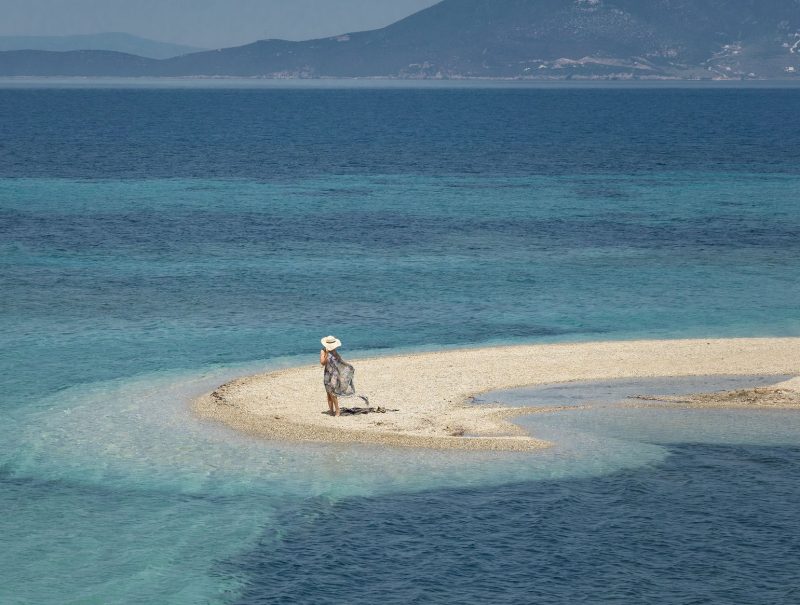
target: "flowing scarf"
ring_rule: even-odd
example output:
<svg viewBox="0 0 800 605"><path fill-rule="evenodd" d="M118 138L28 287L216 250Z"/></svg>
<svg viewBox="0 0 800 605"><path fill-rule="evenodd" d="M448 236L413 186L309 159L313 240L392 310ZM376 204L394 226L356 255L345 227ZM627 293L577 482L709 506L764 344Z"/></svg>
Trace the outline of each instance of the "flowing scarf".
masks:
<svg viewBox="0 0 800 605"><path fill-rule="evenodd" d="M328 356L325 378L326 386L329 386L332 393L338 397L347 397L356 395L356 393L353 379L355 370L353 366L344 361L341 357L331 351ZM368 404L368 397L360 395L358 396Z"/></svg>

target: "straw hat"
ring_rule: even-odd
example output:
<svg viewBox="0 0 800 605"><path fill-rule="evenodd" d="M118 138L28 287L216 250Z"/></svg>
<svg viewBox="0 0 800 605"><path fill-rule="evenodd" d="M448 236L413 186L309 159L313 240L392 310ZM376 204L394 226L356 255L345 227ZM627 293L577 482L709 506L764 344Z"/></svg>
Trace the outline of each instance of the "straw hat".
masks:
<svg viewBox="0 0 800 605"><path fill-rule="evenodd" d="M321 339L321 343L327 351L332 351L336 349L342 345L341 341L335 337L331 335L332 336L327 336Z"/></svg>

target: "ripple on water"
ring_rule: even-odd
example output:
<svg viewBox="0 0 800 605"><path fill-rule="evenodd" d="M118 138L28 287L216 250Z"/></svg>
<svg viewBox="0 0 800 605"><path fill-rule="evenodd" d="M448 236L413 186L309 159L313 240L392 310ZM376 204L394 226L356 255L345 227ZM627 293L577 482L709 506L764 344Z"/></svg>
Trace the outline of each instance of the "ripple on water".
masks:
<svg viewBox="0 0 800 605"><path fill-rule="evenodd" d="M440 489L411 494L351 498L332 504L309 503L280 522L288 530L277 540L265 534L256 546L220 565L220 569L241 574L246 587L238 602L250 605L262 603L597 603L797 603L800 598L796 573L800 539L800 522L791 504L800 500L800 447L686 444L670 446L671 456L654 468L629 469L600 476L537 481L464 489Z"/></svg>

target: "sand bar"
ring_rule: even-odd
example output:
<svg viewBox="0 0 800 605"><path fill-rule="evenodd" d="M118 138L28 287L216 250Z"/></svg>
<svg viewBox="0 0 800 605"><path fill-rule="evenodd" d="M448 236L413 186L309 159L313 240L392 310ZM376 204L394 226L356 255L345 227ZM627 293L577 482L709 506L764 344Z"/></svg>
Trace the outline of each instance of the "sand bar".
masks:
<svg viewBox="0 0 800 605"><path fill-rule="evenodd" d="M298 441L367 443L424 448L527 451L546 447L550 444L529 435L510 421L511 417L553 410L539 408L511 408L495 405L470 403L472 397L489 391L560 382L645 377L721 375L800 375L800 338L743 339L620 341L474 348L374 358L349 357L343 348L342 355L356 367L356 385L360 394L368 395L371 404L399 411L335 418L327 415L321 367L317 364L239 378L194 401L194 411L203 418L219 421L241 431L271 439ZM673 404L701 407L799 407L800 380L795 379L772 387L712 398L683 398ZM342 399L342 406L363 405L360 400Z"/></svg>

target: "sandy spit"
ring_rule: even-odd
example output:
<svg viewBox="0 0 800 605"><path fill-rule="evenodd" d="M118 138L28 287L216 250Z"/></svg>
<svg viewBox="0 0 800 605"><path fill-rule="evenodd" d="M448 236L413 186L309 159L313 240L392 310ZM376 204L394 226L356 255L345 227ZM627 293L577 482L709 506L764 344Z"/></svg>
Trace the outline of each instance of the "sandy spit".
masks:
<svg viewBox="0 0 800 605"><path fill-rule="evenodd" d="M473 405L470 398L488 391L559 382L640 377L709 375L800 375L800 338L761 338L745 339L620 341L476 348L372 358L349 357L343 348L342 355L356 367L356 386L360 394L369 396L371 406L395 409L399 411L335 418L328 415L320 365L298 367L236 379L197 399L192 408L202 418L220 422L247 433L271 439L297 441L366 443L423 448L526 451L544 448L551 444L526 434L510 417L544 411L540 408L509 408L493 405ZM684 398L675 404L693 407L800 407L800 380L794 379L771 388ZM341 399L342 406L364 405L361 400Z"/></svg>

